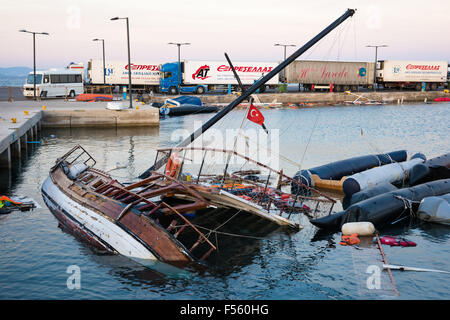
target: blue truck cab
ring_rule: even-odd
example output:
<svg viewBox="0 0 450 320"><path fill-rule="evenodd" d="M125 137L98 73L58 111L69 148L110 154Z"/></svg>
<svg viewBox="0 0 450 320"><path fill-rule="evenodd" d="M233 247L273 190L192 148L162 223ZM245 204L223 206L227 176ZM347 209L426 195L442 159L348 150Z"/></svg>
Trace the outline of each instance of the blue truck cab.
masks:
<svg viewBox="0 0 450 320"><path fill-rule="evenodd" d="M161 65L160 70L160 92L164 93L168 93L173 95L181 93L191 93L202 94L207 91L207 86L203 85L187 85L183 84L184 62L181 62L181 69L179 66L178 62L174 62L172 63L168 63ZM180 70L182 71L180 75Z"/></svg>

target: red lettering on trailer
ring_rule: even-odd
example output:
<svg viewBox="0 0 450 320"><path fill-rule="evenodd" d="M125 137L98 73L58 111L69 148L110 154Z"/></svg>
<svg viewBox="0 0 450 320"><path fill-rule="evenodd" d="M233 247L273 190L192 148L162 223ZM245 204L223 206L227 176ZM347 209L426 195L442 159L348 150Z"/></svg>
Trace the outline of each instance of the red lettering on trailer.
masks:
<svg viewBox="0 0 450 320"><path fill-rule="evenodd" d="M272 71L273 67L263 67L243 66L238 66L234 69L238 72L257 73L267 73L271 71ZM218 72L226 72L231 71L231 67L229 66L224 65L220 65L217 69Z"/></svg>
<svg viewBox="0 0 450 320"><path fill-rule="evenodd" d="M322 70L321 78L324 79L330 79L343 78L347 78L348 74L345 67L339 72L332 72L328 71L327 67L323 67Z"/></svg>
<svg viewBox="0 0 450 320"><path fill-rule="evenodd" d="M136 65L132 63L131 64L131 70L141 70L154 71L158 71L160 70L158 65ZM128 64L125 65L125 70L128 70Z"/></svg>
<svg viewBox="0 0 450 320"><path fill-rule="evenodd" d="M407 70L415 70L415 69L427 71L435 70L439 70L440 68L440 66L438 65L420 65L408 64L406 67Z"/></svg>

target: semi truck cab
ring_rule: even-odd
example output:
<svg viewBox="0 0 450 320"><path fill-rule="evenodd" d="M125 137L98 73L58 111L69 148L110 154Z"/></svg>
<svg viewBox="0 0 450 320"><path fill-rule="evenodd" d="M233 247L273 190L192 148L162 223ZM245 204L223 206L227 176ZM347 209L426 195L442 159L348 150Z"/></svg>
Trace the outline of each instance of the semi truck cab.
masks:
<svg viewBox="0 0 450 320"><path fill-rule="evenodd" d="M193 93L202 94L207 91L207 87L203 85L186 85L183 83L184 63L185 62L181 62L181 69L179 66L178 62L168 63L161 65L160 70L160 92L172 94L173 95L181 93ZM182 71L180 75L180 70Z"/></svg>

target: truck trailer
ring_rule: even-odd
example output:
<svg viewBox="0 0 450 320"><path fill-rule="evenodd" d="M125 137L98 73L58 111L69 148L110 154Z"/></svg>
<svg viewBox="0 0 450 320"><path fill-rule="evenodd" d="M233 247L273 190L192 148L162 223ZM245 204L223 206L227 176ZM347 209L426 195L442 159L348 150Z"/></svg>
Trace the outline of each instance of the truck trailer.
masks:
<svg viewBox="0 0 450 320"><path fill-rule="evenodd" d="M371 62L351 62L329 61L297 60L288 65L285 71L285 79L281 80L290 84L295 83L302 84L305 90L328 89L333 88L333 90L338 92L350 90L356 91L361 87L372 87L374 80L374 69L375 63Z"/></svg>
<svg viewBox="0 0 450 320"><path fill-rule="evenodd" d="M377 83L382 84L384 88L410 89L414 89L419 91L423 89L427 91L430 90L436 90L439 86L443 86L447 81L448 64L447 61L420 61L390 60L379 61L380 66L377 72Z"/></svg>
<svg viewBox="0 0 450 320"><path fill-rule="evenodd" d="M200 94L221 88L222 90L226 86L231 86L233 90L238 90L238 83L229 65L226 61L191 61L185 60L185 61L163 64L160 69L161 74L160 85L160 91L164 93L174 94L183 93L195 93ZM244 86L251 86L279 64L276 62L233 62L233 65ZM279 80L277 75L267 82L265 87L259 91L263 92L267 86L273 88L278 86Z"/></svg>
<svg viewBox="0 0 450 320"><path fill-rule="evenodd" d="M129 81L128 72L128 62L124 61L105 61L105 78L102 71L103 69L103 60L88 60L88 80L87 84L91 85L110 86L128 86ZM144 90L147 92L158 92L160 81L159 62L145 62L140 61L131 63L131 72L132 90Z"/></svg>

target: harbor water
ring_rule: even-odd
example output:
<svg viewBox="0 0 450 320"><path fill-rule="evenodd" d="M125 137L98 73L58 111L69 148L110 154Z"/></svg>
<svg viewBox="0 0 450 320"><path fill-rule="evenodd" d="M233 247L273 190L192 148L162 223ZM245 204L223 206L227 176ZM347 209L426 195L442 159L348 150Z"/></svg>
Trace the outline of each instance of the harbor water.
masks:
<svg viewBox="0 0 450 320"><path fill-rule="evenodd" d="M392 271L400 297L361 287L369 275L357 271L354 263L359 251L354 248L340 245L340 233L322 234L305 219L302 231L288 232L278 229L261 238L240 239L236 246L218 247L221 257L201 272L190 269L176 269L161 263L145 266L119 255L101 255L58 227L58 222L45 205L40 192L40 188L55 160L77 144L82 145L97 161L97 168L111 171L112 176L121 181L132 181L154 162L157 147L174 146L181 139L176 132L192 132L196 123L203 122L210 118L211 113L161 119L159 128L81 129L45 129L42 133L42 144L29 144L27 157L9 173L1 172L0 194L27 196L37 201L41 207L29 212L15 211L0 218L0 299L264 299L292 299L296 300L325 299L450 299L450 275L445 273ZM276 147L284 157L291 160L285 172L292 175L296 171L295 162L307 168L355 156L406 149L409 155L420 151L430 159L450 151L450 103L379 106L328 107L295 109L262 109L267 127L272 135L271 149ZM383 247L389 264L450 271L450 227L412 220L393 225L381 231L381 235L400 235L417 243L416 247ZM213 128L222 132L238 128L245 113L242 109L230 113ZM79 289L67 285L71 266L79 267L81 276ZM246 129L258 129L258 125L246 121Z"/></svg>

